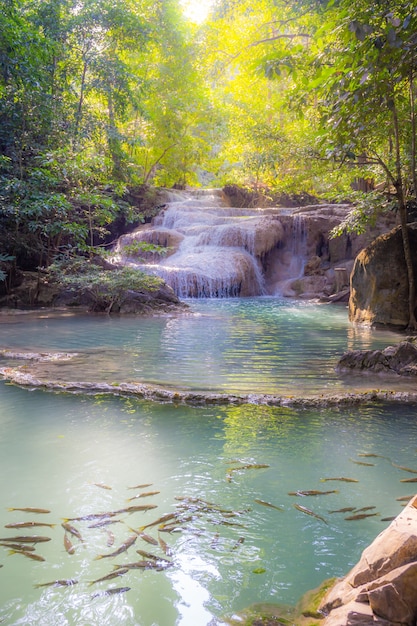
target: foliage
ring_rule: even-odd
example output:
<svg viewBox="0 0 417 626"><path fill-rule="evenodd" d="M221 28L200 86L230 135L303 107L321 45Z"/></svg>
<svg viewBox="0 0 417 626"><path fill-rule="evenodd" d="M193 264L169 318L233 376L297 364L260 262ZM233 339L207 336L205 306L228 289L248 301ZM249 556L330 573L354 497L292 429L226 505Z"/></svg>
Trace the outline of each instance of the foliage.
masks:
<svg viewBox="0 0 417 626"><path fill-rule="evenodd" d="M65 258L58 260L50 266L50 275L57 282L78 294L85 294L92 303L90 308L94 311L102 311L109 312L119 310L128 297L129 293L136 292L154 292L158 290L163 282L160 278L155 277L134 269L125 267L112 269L104 269L102 263L97 263L83 257Z"/></svg>
<svg viewBox="0 0 417 626"><path fill-rule="evenodd" d="M336 237L346 233L364 234L369 227L374 227L378 218L382 212L390 210L396 210L398 207L396 200L388 197L378 192L367 193L357 192L351 195L350 200L353 204L353 208L341 222L330 232L330 237Z"/></svg>

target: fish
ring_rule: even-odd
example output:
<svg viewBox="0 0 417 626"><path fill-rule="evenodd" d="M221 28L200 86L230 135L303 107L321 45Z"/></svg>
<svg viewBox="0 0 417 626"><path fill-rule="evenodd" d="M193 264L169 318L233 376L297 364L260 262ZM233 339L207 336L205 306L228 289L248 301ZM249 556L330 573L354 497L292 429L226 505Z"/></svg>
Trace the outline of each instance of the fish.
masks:
<svg viewBox="0 0 417 626"><path fill-rule="evenodd" d="M238 548L238 547L244 543L245 539L244 537L239 537L238 539L232 547L231 550L234 550Z"/></svg>
<svg viewBox="0 0 417 626"><path fill-rule="evenodd" d="M294 506L296 509L319 520L325 523L325 525L329 523L322 517L306 507L303 506L296 503L295 502Z"/></svg>
<svg viewBox="0 0 417 626"><path fill-rule="evenodd" d="M326 495L335 493L339 493L339 491L337 490L322 491L318 490L306 490L304 491L288 492L288 495L293 496L309 496Z"/></svg>
<svg viewBox="0 0 417 626"><path fill-rule="evenodd" d="M414 495L409 495L411 496L404 496L396 498L396 500L402 502L406 501L408 502L412 497L413 499Z"/></svg>
<svg viewBox="0 0 417 626"><path fill-rule="evenodd" d="M61 525L63 528L82 542L83 542L83 539L80 532L72 525L67 522L63 522Z"/></svg>
<svg viewBox="0 0 417 626"><path fill-rule="evenodd" d="M134 500L138 498L150 497L151 496L156 495L160 493L160 491L149 491L151 492L146 492L142 493L130 498L127 500L128 502Z"/></svg>
<svg viewBox="0 0 417 626"><path fill-rule="evenodd" d="M129 571L129 569L125 567L122 567L100 578L93 581L91 581L87 584L90 586L97 583L112 579L123 575Z"/></svg>
<svg viewBox="0 0 417 626"><path fill-rule="evenodd" d="M321 482L334 481L339 481L353 483L357 483L360 481L359 480L351 478L345 477L331 477L327 478L323 478L322 477Z"/></svg>
<svg viewBox="0 0 417 626"><path fill-rule="evenodd" d="M4 543L0 543L0 546L6 547L10 549L28 551L35 551L35 547L19 543L15 543L3 542Z"/></svg>
<svg viewBox="0 0 417 626"><path fill-rule="evenodd" d="M405 483L412 483L417 482L417 477L414 478L402 479L401 478L400 482Z"/></svg>
<svg viewBox="0 0 417 626"><path fill-rule="evenodd" d="M164 558L149 552L138 549L136 551L139 555L144 557L144 559L149 559L157 561L161 561L167 563L171 563L171 562Z"/></svg>
<svg viewBox="0 0 417 626"><path fill-rule="evenodd" d="M78 583L78 580L72 579L58 579L60 580L55 580L50 582L44 583L33 584L35 588L52 587L59 587L70 586L74 585Z"/></svg>
<svg viewBox="0 0 417 626"><path fill-rule="evenodd" d="M120 566L119 565L115 565L116 570L119 569L123 569L125 568L129 570L132 569L155 569L159 567L157 563L153 560L141 560L141 561L130 563L124 564Z"/></svg>
<svg viewBox="0 0 417 626"><path fill-rule="evenodd" d="M372 510L376 508L376 506L368 506L364 507L361 508L357 509L356 509L355 513L358 513L367 511Z"/></svg>
<svg viewBox="0 0 417 626"><path fill-rule="evenodd" d="M374 516L378 516L381 514L377 513L362 513L360 514L355 514L351 516L345 517L344 519L348 521L352 521L361 520L370 517Z"/></svg>
<svg viewBox="0 0 417 626"><path fill-rule="evenodd" d="M147 511L158 507L154 504L148 504L146 505L137 505L131 506L115 511L115 515L123 513L132 513L140 511Z"/></svg>
<svg viewBox="0 0 417 626"><path fill-rule="evenodd" d="M384 522L388 522L389 520L389 522L393 521L396 517L397 516L391 516L389 517L380 518L382 519L379 521Z"/></svg>
<svg viewBox="0 0 417 626"><path fill-rule="evenodd" d="M352 459L350 459L350 461L356 464L363 466L372 466L376 465L374 463L370 463L359 461Z"/></svg>
<svg viewBox="0 0 417 626"><path fill-rule="evenodd" d="M141 489L146 488L152 486L152 483L148 483L146 484L142 484L131 487L129 487L127 488L132 490L135 489Z"/></svg>
<svg viewBox="0 0 417 626"><path fill-rule="evenodd" d="M171 549L163 539L162 539L159 534L158 537L159 544L161 548L165 555L170 556L172 556L172 551Z"/></svg>
<svg viewBox="0 0 417 626"><path fill-rule="evenodd" d="M111 553L103 555L99 555L93 560L98 560L104 558L108 558L116 556L126 551L134 544L137 539L137 534L134 534L129 537L122 543L118 549Z"/></svg>
<svg viewBox="0 0 417 626"><path fill-rule="evenodd" d="M357 508L355 507L346 507L336 510L331 510L327 512L331 514L334 513L340 513L351 512L355 510Z"/></svg>
<svg viewBox="0 0 417 626"><path fill-rule="evenodd" d="M165 522L178 517L178 513L171 513L164 515L156 520L155 521L143 526L141 526L139 530L142 531L146 528L160 524L162 524Z"/></svg>
<svg viewBox="0 0 417 626"><path fill-rule="evenodd" d="M226 476L226 479L229 483L232 479L232 473L239 471L253 469L259 469L268 468L271 466L267 464L245 464L247 465L242 465L232 468L229 469Z"/></svg>
<svg viewBox="0 0 417 626"><path fill-rule="evenodd" d="M88 526L88 528L98 528L103 527L114 524L119 523L121 523L121 520L105 519L104 520L97 522Z"/></svg>
<svg viewBox="0 0 417 626"><path fill-rule="evenodd" d="M110 531L106 529L107 537L106 545L109 547L113 546L115 541L115 537L113 533Z"/></svg>
<svg viewBox="0 0 417 626"><path fill-rule="evenodd" d="M30 551L22 550L15 550L11 549L10 551L9 549L9 554L20 554L24 556L33 560L40 561L45 561L45 558L40 555Z"/></svg>
<svg viewBox="0 0 417 626"><path fill-rule="evenodd" d="M152 545L158 545L158 541L154 538L147 534L143 532L137 532L138 536L142 539L148 543Z"/></svg>
<svg viewBox="0 0 417 626"><path fill-rule="evenodd" d="M7 509L9 510L7 511L17 511L34 513L39 514L47 514L52 512L48 509L29 507L20 508L16 507L12 507Z"/></svg>
<svg viewBox="0 0 417 626"><path fill-rule="evenodd" d="M115 512L104 512L106 513L87 514L82 516L70 518L63 518L64 522L81 521L90 521L104 519L114 517L118 514Z"/></svg>
<svg viewBox="0 0 417 626"><path fill-rule="evenodd" d="M56 524L52 523L48 523L29 521L31 522L20 522L10 523L5 525L5 528L17 528L36 527L48 527L52 528L56 526Z"/></svg>
<svg viewBox="0 0 417 626"><path fill-rule="evenodd" d="M398 465L393 462L392 461L392 465L397 468L404 471L411 473L417 474L417 470L412 469L407 467Z"/></svg>
<svg viewBox="0 0 417 626"><path fill-rule="evenodd" d="M257 503L266 507L272 508L281 511L285 510L284 509L283 507L280 507L270 503L269 502L258 499L253 500Z"/></svg>
<svg viewBox="0 0 417 626"><path fill-rule="evenodd" d="M4 542L25 543L37 543L50 541L51 539L50 537L34 535L32 536L20 536L0 538L0 542Z"/></svg>
<svg viewBox="0 0 417 626"><path fill-rule="evenodd" d="M93 485L101 488L107 490L112 490L112 487L109 486L105 484L101 483L92 483Z"/></svg>
<svg viewBox="0 0 417 626"><path fill-rule="evenodd" d="M75 550L75 548L71 541L70 540L66 532L64 534L64 546L67 553L71 555L74 554Z"/></svg>
<svg viewBox="0 0 417 626"><path fill-rule="evenodd" d="M128 587L121 587L119 588L110 588L106 590L100 591L97 592L92 595L92 599L99 597L112 595L124 593L130 590L132 588Z"/></svg>

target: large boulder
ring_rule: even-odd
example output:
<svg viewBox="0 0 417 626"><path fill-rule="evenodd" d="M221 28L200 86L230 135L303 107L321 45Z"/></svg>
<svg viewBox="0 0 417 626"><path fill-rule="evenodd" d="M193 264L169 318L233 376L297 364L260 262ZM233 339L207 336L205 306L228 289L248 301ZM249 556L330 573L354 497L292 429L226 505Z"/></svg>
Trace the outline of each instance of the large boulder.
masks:
<svg viewBox="0 0 417 626"><path fill-rule="evenodd" d="M346 577L338 581L327 594L321 603L320 610L325 616L322 626L350 626L354 624L370 624L382 626L415 626L417 619L417 498L415 495L405 508L383 532L379 534L372 544L365 549L357 565L350 571Z"/></svg>
<svg viewBox="0 0 417 626"><path fill-rule="evenodd" d="M378 326L385 326L403 328L407 326L409 317L408 308L408 281L403 246L401 227L396 227L388 233L381 235L359 253L355 261L351 277L351 292L349 304L349 320L355 323ZM417 223L412 223L408 227L414 272L417 277Z"/></svg>
<svg viewBox="0 0 417 626"><path fill-rule="evenodd" d="M413 338L409 338L405 341L401 342L396 346L389 346L383 350L356 350L346 352L340 359L336 367L336 371L343 373L349 371L358 372L371 372L381 374L392 374L406 376L417 376L417 347Z"/></svg>

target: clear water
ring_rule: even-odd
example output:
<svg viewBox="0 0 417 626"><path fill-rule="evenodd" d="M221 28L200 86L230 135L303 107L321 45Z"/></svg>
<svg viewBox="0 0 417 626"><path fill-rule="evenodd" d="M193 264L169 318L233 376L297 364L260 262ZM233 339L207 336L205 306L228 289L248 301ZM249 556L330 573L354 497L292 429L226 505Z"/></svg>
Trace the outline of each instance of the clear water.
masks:
<svg viewBox="0 0 417 626"><path fill-rule="evenodd" d="M255 602L294 604L303 593L330 577L343 575L358 559L362 550L389 522L381 520L399 513L403 503L396 498L413 495L413 485L400 481L416 475L394 467L393 463L417 470L417 426L415 405L367 405L328 410L297 410L256 406L197 408L145 402L119 398L48 393L20 389L2 382L0 386L0 513L1 537L36 534L51 537L51 541L38 544L36 552L46 560L39 562L0 546L0 622L9 625L76 626L201 626L227 623L227 618ZM193 305L200 315L157 320L88 318L24 320L1 325L2 345L30 349L84 350L94 365L97 355L105 354L108 365L101 375L107 377L111 362L118 377L134 363L140 370L138 377L158 380L163 373L166 384L229 389L259 388L266 368L302 387L301 377L309 386L328 385L327 376L339 347L385 341L376 333L354 335L344 320L344 309L284 304L261 300L257 302L203 302ZM137 529L168 513L178 512L183 497L203 499L212 505L189 504L176 533L159 532L156 525L145 529L154 538L162 537L171 548L171 556L140 538L124 554L96 559L115 550ZM88 528L92 521L73 522L83 535L83 544L71 536L76 552L70 556L64 546L62 519L118 510L134 504L157 504L153 511L117 514L113 519L122 520L106 528L115 536L112 548L106 544L113 537L104 528ZM115 579L89 585L118 566L142 559L137 548L172 560L172 567L162 571L134 569ZM378 515L357 521L344 520L347 514L328 512L349 506L359 508L373 505ZM27 520L55 522L54 528L5 529L5 524ZM297 497L288 494L298 490L338 490L328 495ZM10 511L8 507L39 507L51 510L48 515ZM78 583L68 587L34 586L63 579L76 579ZM295 502L309 508L328 523L294 509ZM106 590L128 586L129 592L111 595L95 595ZM285 326L281 308L292 309L291 323ZM128 498L150 490L160 493L128 502ZM358 482L321 481L337 477L355 478ZM264 388L280 385L271 374ZM304 341L294 339L296 326L303 331ZM283 510L266 507L255 500L270 502ZM239 379L239 353L241 358L242 383ZM314 354L313 342L324 354ZM95 379L99 365L89 373ZM203 364L210 375L206 384ZM305 374L310 366L313 381ZM129 489L144 483L150 487ZM395 336L384 335L388 344ZM245 337L251 348L245 350Z"/></svg>
<svg viewBox="0 0 417 626"><path fill-rule="evenodd" d="M23 316L10 323L0 324L0 347L28 350L52 350L78 352L74 360L57 364L43 364L35 368L36 374L63 381L98 380L110 382L135 381L159 384L165 387L234 393L267 393L293 395L309 395L324 392L350 391L355 388L386 386L386 380L379 377L341 377L333 371L341 354L348 349L377 349L398 342L402 336L396 333L355 328L348 324L346 307L276 298L251 298L253 299L190 300L190 314L180 316L155 318L82 317L78 316L33 318ZM388 383L397 387L409 388L415 384L395 378Z"/></svg>

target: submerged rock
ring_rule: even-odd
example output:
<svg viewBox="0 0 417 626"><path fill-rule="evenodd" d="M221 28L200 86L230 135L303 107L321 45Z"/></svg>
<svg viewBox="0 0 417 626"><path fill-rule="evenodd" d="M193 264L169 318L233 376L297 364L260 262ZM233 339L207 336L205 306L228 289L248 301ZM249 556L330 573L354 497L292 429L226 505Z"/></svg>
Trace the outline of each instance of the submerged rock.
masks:
<svg viewBox="0 0 417 626"><path fill-rule="evenodd" d="M396 346L390 346L382 350L360 350L350 351L344 354L339 361L336 368L337 372L342 373L347 371L366 372L389 374L393 374L405 376L417 376L417 347L412 338L402 342Z"/></svg>
<svg viewBox="0 0 417 626"><path fill-rule="evenodd" d="M320 606L320 611L325 617L322 626L346 626L356 624L370 624L384 626L396 624L404 626L415 626L417 618L417 496L414 496L405 508L383 532L379 534L372 544L365 549L357 565L327 593Z"/></svg>

